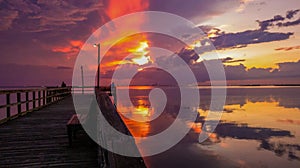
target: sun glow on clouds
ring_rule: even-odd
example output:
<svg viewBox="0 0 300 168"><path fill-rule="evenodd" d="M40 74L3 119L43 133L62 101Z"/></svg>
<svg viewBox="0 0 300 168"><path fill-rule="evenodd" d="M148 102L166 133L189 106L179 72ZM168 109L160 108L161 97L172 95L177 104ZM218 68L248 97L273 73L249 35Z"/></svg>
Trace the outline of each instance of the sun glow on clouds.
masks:
<svg viewBox="0 0 300 168"><path fill-rule="evenodd" d="M144 65L150 62L152 62L152 61L149 55L148 56L149 52L149 45L147 41L142 41L144 42L140 42L140 44L138 48L134 49L130 49L129 52L133 53L135 56L135 57L131 59L132 63L139 65Z"/></svg>
<svg viewBox="0 0 300 168"><path fill-rule="evenodd" d="M71 40L67 46L65 46L53 47L52 50L54 52L66 54L67 61L68 60L70 60L72 56L75 56L80 50L83 44L83 42L78 40L72 40L72 42Z"/></svg>
<svg viewBox="0 0 300 168"><path fill-rule="evenodd" d="M142 11L148 9L149 5L149 4L148 0L121 0L123 1L117 0L110 0L106 12L110 17L111 19L122 16L122 15L134 12L137 12Z"/></svg>
<svg viewBox="0 0 300 168"><path fill-rule="evenodd" d="M147 39L144 35L135 37L126 37L127 32L139 32L140 27L143 23L145 19L141 16L134 16L130 21L126 20L126 22L122 21L114 22L114 19L120 17L124 15L147 10L149 7L149 0L110 0L104 5L106 15L112 23L104 28L106 29L101 33L106 35L101 40L101 46L108 46L121 37L125 37L115 45L112 49L105 54L106 56L102 64L103 64L101 68L105 70L109 70L119 65L124 64L144 65L151 61L150 57L147 55L149 51L147 51L148 43L143 43ZM133 55L128 59L123 59L130 54ZM100 36L98 33L95 37ZM139 46L139 41L142 41Z"/></svg>

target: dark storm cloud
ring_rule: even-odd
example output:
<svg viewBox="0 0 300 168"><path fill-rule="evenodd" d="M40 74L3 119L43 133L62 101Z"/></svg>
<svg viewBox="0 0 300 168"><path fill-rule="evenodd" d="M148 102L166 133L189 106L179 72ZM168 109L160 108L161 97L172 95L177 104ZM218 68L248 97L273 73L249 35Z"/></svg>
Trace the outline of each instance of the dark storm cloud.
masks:
<svg viewBox="0 0 300 168"><path fill-rule="evenodd" d="M300 18L294 21L283 22L277 23L277 26L282 27L295 26L300 24Z"/></svg>
<svg viewBox="0 0 300 168"><path fill-rule="evenodd" d="M296 15L300 10L300 9L296 9L298 10L291 10L287 12L286 17L286 18L291 19L295 16L293 15Z"/></svg>
<svg viewBox="0 0 300 168"><path fill-rule="evenodd" d="M229 33L225 32L217 28L207 25L200 26L201 29L206 33L213 31L216 37L214 37L210 38L217 49L234 48L238 48L247 47L247 45L251 44L255 44L268 42L285 40L290 38L294 33L290 32L286 33L280 32L272 32L268 31L270 27L272 27L276 26L281 27L294 26L300 24L300 18L296 20L293 21L281 22L291 18L292 18L297 14L298 10L294 10L292 11L288 11L287 14L286 18L280 15L275 15L273 18L261 21L257 20L258 25L259 27L258 29L242 31L243 32Z"/></svg>
<svg viewBox="0 0 300 168"><path fill-rule="evenodd" d="M219 36L212 38L211 39L213 43L216 47L217 49L228 48L238 48L245 47L250 44L254 44L267 42L278 41L289 39L289 37L293 35L293 33L274 33L260 30L249 30L241 32L233 33L225 33Z"/></svg>
<svg viewBox="0 0 300 168"><path fill-rule="evenodd" d="M287 11L286 16L284 17L280 15L276 15L271 19L261 21L257 20L257 21L259 24L261 30L267 30L271 27L278 26L278 27L282 27L295 26L300 24L300 18L297 19L293 21L282 22L288 19L289 20L293 19L295 16L300 10L300 9L296 9L298 10L293 10Z"/></svg>
<svg viewBox="0 0 300 168"><path fill-rule="evenodd" d="M267 27L274 26L273 22L282 21L286 19L280 15L277 15L272 18L272 19L261 21L258 20L257 23L258 21L261 30L266 30L269 28Z"/></svg>

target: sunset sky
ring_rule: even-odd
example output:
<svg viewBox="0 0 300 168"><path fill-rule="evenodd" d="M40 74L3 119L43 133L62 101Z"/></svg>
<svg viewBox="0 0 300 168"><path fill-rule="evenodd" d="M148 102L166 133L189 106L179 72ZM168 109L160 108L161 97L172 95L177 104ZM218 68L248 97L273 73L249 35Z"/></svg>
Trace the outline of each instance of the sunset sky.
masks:
<svg viewBox="0 0 300 168"><path fill-rule="evenodd" d="M86 40L101 26L115 18L130 13L142 11L160 11L172 13L190 20L205 32L216 48L220 58L224 63L226 75L229 84L285 84L300 83L300 0L211 0L102 0L91 0L81 1L69 0L63 1L55 0L51 1L41 0L0 0L0 47L1 51L0 72L0 86L30 86L59 85L63 81L70 85L72 80L73 67L78 54ZM139 68L143 65L151 63L151 54L146 49L153 46L165 47L178 53L191 67L196 75L202 73L198 71L202 65L201 58L194 57L181 49L188 46L169 46L164 42L172 40L159 35L143 34L136 36L128 37L114 46L108 53L101 70L103 78L108 77L113 68L121 64L126 64ZM120 62L118 55L138 52L137 56L126 62ZM124 26L128 29L134 25L142 25L144 19L140 18ZM202 78L198 83L207 83L208 79ZM146 72L146 76L157 72ZM108 41L100 41L105 45Z"/></svg>

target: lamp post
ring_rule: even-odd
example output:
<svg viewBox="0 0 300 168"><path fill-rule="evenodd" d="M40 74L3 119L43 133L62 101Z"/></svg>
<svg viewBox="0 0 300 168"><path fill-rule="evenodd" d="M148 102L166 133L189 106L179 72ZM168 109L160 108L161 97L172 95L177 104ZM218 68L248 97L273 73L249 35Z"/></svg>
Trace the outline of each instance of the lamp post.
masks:
<svg viewBox="0 0 300 168"><path fill-rule="evenodd" d="M100 82L99 84L100 80L100 43L96 44L93 44L95 45L93 46L98 48L98 62L97 77L97 87L99 90L100 86Z"/></svg>

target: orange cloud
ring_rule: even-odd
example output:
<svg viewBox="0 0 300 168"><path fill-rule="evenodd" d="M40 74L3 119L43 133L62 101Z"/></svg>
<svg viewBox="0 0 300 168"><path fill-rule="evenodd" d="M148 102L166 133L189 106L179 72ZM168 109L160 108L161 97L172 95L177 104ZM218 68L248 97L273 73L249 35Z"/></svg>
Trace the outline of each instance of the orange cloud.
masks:
<svg viewBox="0 0 300 168"><path fill-rule="evenodd" d="M294 46L292 47L287 47L277 48L274 50L279 51L288 51L296 49L300 49L300 46Z"/></svg>
<svg viewBox="0 0 300 168"><path fill-rule="evenodd" d="M68 54L69 53L77 53L80 49L82 47L83 43L84 42L76 40L74 41L70 41L68 46L59 47L55 47L51 50L54 52L59 52Z"/></svg>
<svg viewBox="0 0 300 168"><path fill-rule="evenodd" d="M70 41L70 43L72 46L81 48L83 44L83 42L78 40L74 40L76 41Z"/></svg>
<svg viewBox="0 0 300 168"><path fill-rule="evenodd" d="M106 10L106 12L109 16L112 19L129 13L142 11L148 9L149 5L149 4L148 0L121 0L123 1L117 0L110 0L108 6L108 7Z"/></svg>
<svg viewBox="0 0 300 168"><path fill-rule="evenodd" d="M62 46L54 47L53 46L52 51L58 53L62 53L66 55L66 59L69 60L73 57L77 55L83 45L83 42L78 40L71 40L67 46Z"/></svg>

